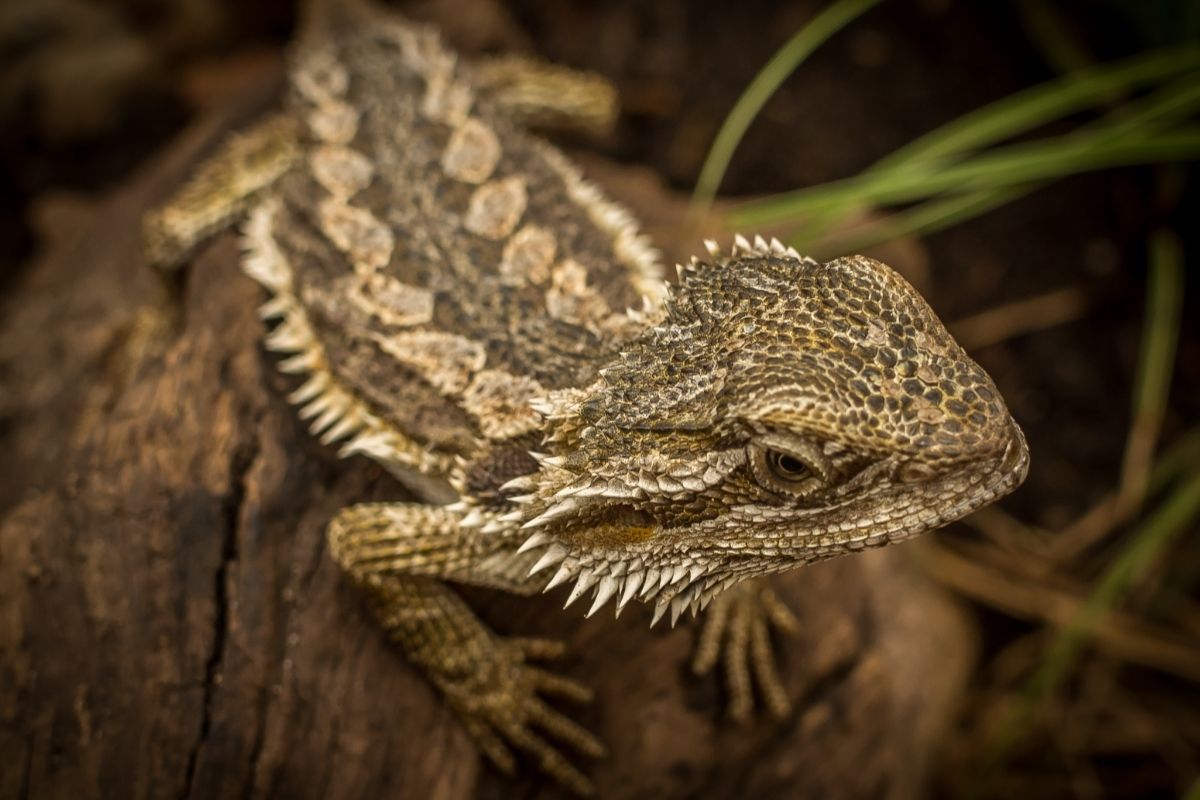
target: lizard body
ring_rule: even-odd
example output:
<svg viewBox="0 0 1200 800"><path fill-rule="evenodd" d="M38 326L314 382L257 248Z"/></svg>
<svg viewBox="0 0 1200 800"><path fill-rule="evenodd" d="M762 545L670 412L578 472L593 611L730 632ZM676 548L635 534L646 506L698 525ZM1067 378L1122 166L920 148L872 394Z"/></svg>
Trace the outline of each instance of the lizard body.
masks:
<svg viewBox="0 0 1200 800"><path fill-rule="evenodd" d="M293 55L284 110L235 140L145 224L148 258L162 267L178 266L202 239L244 217L244 271L268 289L266 347L286 355L279 368L304 377L290 398L323 441L379 461L427 502L350 506L329 524L330 553L367 595L383 627L447 698L483 751L504 770L514 767L513 746L530 753L550 775L581 792L589 783L537 730L595 756L600 742L540 698L546 694L584 699L586 688L529 663L558 650L553 642L501 638L488 629L447 584L459 582L527 594L570 583L569 604L586 595L592 612L641 600L673 620L717 600L697 653L698 667L712 666L727 624L753 627L755 672L770 709L787 707L765 645L767 617L786 629L790 615L768 594L745 590L749 579L852 551L899 541L958 518L1016 488L1028 467L1024 440L989 377L956 344L921 297L888 267L860 256L820 264L774 242L737 240L727 255L712 244L667 287L654 253L628 214L587 183L559 152L526 129L556 114L594 125L612 99L597 78L508 63L502 71L460 62L433 31L361 2L314 3ZM748 675L731 675L736 714L749 712Z"/></svg>

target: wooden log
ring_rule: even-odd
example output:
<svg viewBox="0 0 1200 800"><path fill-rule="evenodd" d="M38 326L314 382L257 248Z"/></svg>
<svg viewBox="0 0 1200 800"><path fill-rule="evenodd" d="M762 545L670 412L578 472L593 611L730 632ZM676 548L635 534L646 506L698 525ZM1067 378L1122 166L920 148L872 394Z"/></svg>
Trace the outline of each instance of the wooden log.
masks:
<svg viewBox="0 0 1200 800"><path fill-rule="evenodd" d="M484 766L454 715L390 646L325 552L324 525L339 508L355 501L404 498L403 488L363 459L342 461L311 438L283 399L295 381L278 373L260 343L259 288L238 273L236 237L227 234L203 251L174 291L141 264L138 222L224 134L274 102L276 75L223 111L201 122L123 188L89 211L58 204L42 215L52 235L41 258L8 292L0 319L0 437L5 453L0 476L0 798L296 798L560 796L530 765L513 781ZM798 703L790 718L739 727L725 721L719 677L695 678L687 667L696 627L648 630L648 610L584 622L579 608L562 612L560 595L527 600L474 590L467 595L500 632L565 638L572 652L559 668L597 688L597 702L573 714L607 743L611 755L587 767L602 797L709 797L898 798L919 796L929 761L968 673L973 649L964 621L949 601L909 574L902 551L890 550L842 559L780 577L777 587L802 620L803 635L779 642L786 684ZM627 191L620 199L661 212L662 196L629 194L628 171L590 159L592 174Z"/></svg>

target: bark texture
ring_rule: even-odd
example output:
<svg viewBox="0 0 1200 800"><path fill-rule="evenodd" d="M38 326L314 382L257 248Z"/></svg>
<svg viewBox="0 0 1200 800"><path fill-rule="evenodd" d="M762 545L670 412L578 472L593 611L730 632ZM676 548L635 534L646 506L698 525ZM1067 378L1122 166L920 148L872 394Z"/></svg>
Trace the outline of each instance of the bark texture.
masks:
<svg viewBox="0 0 1200 800"><path fill-rule="evenodd" d="M42 256L4 298L0 323L0 677L0 797L253 798L469 797L558 796L530 767L514 782L483 766L466 735L421 677L392 650L324 551L324 525L340 507L363 499L403 499L403 489L364 460L343 461L311 439L283 398L292 385L260 346L259 289L238 272L236 239L226 234L200 254L177 287L166 284L141 264L138 222L226 132L270 104L276 88L269 82L188 133L123 189L91 208L70 201L46 203L40 219L48 240ZM559 667L595 687L598 701L574 714L610 746L609 758L587 766L602 797L910 797L919 795L926 766L968 672L972 649L966 626L947 600L910 576L900 549L844 559L789 574L777 582L805 627L802 637L779 642L786 682L798 702L791 718L739 728L723 721L719 678L695 678L687 668L695 627L648 631L648 610L584 622L578 607L562 613L560 595L529 601L478 591L467 596L500 632L565 637L573 654ZM661 221L666 203L661 190L628 191L654 182L591 160L588 169L623 199Z"/></svg>

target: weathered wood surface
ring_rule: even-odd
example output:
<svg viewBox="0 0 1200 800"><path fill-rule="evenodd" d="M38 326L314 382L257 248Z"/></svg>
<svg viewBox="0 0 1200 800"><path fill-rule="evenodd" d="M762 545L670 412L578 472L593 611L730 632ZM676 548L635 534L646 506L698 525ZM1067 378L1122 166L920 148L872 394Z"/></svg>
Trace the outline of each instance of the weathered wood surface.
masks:
<svg viewBox="0 0 1200 800"><path fill-rule="evenodd" d="M426 684L388 645L325 553L322 527L338 508L353 501L403 497L402 488L365 460L341 461L310 438L283 399L291 384L260 346L259 289L238 274L236 240L226 235L200 255L179 289L180 313L172 315L169 290L140 263L137 221L223 133L268 103L274 88L265 85L186 135L127 187L91 209L49 204L41 222L51 235L43 256L4 298L0 324L0 610L0 798L297 798L558 796L529 770L514 783L482 765L464 732ZM597 701L576 715L610 745L610 757L588 767L602 797L918 797L922 776L967 673L972 650L962 620L945 599L909 576L899 550L843 559L787 575L778 585L803 622L804 635L782 643L786 684L799 700L792 718L740 728L723 722L717 677L694 678L686 668L695 626L649 631L647 610L583 622L581 610L560 613L561 595L529 601L473 591L469 596L500 631L565 637L573 652L560 668L597 688ZM664 193L641 175L588 160L591 172L623 193L620 198L662 221Z"/></svg>

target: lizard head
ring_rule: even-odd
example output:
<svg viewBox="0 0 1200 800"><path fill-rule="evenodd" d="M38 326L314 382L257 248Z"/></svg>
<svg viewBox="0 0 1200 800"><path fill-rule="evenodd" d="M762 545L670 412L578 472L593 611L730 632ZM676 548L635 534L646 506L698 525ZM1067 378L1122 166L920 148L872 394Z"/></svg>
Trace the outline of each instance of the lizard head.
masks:
<svg viewBox="0 0 1200 800"><path fill-rule="evenodd" d="M1025 441L990 377L959 347L917 291L886 265L858 255L821 264L774 243L739 239L731 255L723 256L711 246L711 259L686 267L665 309L586 389L558 392L542 404L553 454L539 457L541 467L519 515L529 536L523 550L542 550L537 569L558 568L549 585L575 579L572 600L595 586L593 612L614 597L619 608L633 598L656 604L656 620L669 608L674 620L687 607L695 611L719 592L742 579L902 540L953 521L1011 491L1023 480L1029 461Z"/></svg>

